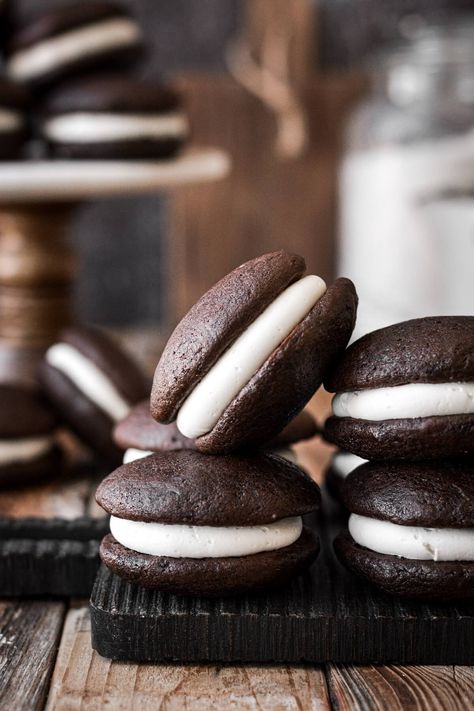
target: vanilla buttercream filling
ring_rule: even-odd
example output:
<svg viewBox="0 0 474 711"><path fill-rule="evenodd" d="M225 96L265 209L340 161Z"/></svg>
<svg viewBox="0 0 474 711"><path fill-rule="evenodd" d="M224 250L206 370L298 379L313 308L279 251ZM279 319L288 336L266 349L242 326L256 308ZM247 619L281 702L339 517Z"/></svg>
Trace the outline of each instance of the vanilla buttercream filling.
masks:
<svg viewBox="0 0 474 711"><path fill-rule="evenodd" d="M283 291L247 328L229 347L192 391L179 410L177 418L178 429L188 438L196 438L211 431L227 407L276 349L299 323L304 319L326 291L326 284L320 277L309 275L296 282Z"/></svg>
<svg viewBox="0 0 474 711"><path fill-rule="evenodd" d="M415 560L452 561L474 561L474 528L431 528L401 525L355 514L351 514L348 525L350 534L356 543L375 552Z"/></svg>
<svg viewBox="0 0 474 711"><path fill-rule="evenodd" d="M112 18L84 26L44 40L13 54L6 66L7 73L12 79L20 81L30 80L75 61L103 51L136 45L141 39L141 32L137 22L128 18Z"/></svg>
<svg viewBox="0 0 474 711"><path fill-rule="evenodd" d="M18 112L8 109L0 108L0 133L6 133L13 132L23 128L24 124L24 120L22 114Z"/></svg>
<svg viewBox="0 0 474 711"><path fill-rule="evenodd" d="M292 517L264 525L257 526L225 527L174 525L151 522L132 521L111 516L110 523L110 530L115 539L128 549L144 554L177 558L213 558L236 557L251 555L266 551L272 551L289 546L300 537L303 525L301 516Z"/></svg>
<svg viewBox="0 0 474 711"><path fill-rule="evenodd" d="M49 435L5 440L0 440L0 466L10 465L18 463L26 463L38 459L50 451L53 447L55 442L53 436Z"/></svg>
<svg viewBox="0 0 474 711"><path fill-rule="evenodd" d="M332 457L331 465L333 469L340 477L345 479L349 474L359 466L369 461L354 454L347 452L338 452Z"/></svg>
<svg viewBox="0 0 474 711"><path fill-rule="evenodd" d="M151 455L155 453L154 451L145 450L141 450L137 448L129 448L124 452L123 463L126 464ZM271 453L275 454L293 463L297 464L297 458L294 450L289 447L283 447L269 451Z"/></svg>
<svg viewBox="0 0 474 711"><path fill-rule="evenodd" d="M147 450L141 450L137 448L128 448L124 453L123 460L123 464L127 464L137 460L151 455L155 453L155 452Z"/></svg>
<svg viewBox="0 0 474 711"><path fill-rule="evenodd" d="M474 382L469 382L461 383L413 383L397 386L345 392L336 394L332 402L333 414L338 417L346 417L376 421L382 420L470 414L474 413Z"/></svg>
<svg viewBox="0 0 474 711"><path fill-rule="evenodd" d="M183 139L189 132L188 120L183 112L172 112L159 114L135 114L89 113L73 113L57 116L46 121L43 126L43 133L47 139L60 142L89 143L144 139L162 140L170 138Z"/></svg>
<svg viewBox="0 0 474 711"><path fill-rule="evenodd" d="M100 409L104 412L116 423L128 415L131 408L130 404L123 398L107 375L77 349L66 343L59 343L50 347L46 354L46 362L61 372L90 400Z"/></svg>

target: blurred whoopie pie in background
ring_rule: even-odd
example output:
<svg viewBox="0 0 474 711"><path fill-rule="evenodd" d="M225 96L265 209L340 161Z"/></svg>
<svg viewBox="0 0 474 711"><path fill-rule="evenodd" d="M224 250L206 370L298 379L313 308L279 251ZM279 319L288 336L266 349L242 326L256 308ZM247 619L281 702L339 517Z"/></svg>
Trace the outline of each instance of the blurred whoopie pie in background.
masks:
<svg viewBox="0 0 474 711"><path fill-rule="evenodd" d="M58 473L61 460L60 451L56 445L54 435L57 419L53 410L43 398L35 391L18 386L1 384L0 392L0 487L14 487L39 481Z"/></svg>
<svg viewBox="0 0 474 711"><path fill-rule="evenodd" d="M113 441L112 434L114 425L126 416L133 405L143 399L149 391L149 382L139 366L120 347L101 331L90 327L69 328L61 333L57 342L48 349L39 368L39 379L48 397L54 405L63 420L79 437L86 444L102 458L114 464L121 462L122 454Z"/></svg>
<svg viewBox="0 0 474 711"><path fill-rule="evenodd" d="M52 155L60 158L87 159L133 159L138 160L168 158L176 155L188 138L189 124L180 97L175 91L161 83L122 76L81 79L62 86L48 96L43 107L43 115L40 125L40 134L47 144Z"/></svg>
<svg viewBox="0 0 474 711"><path fill-rule="evenodd" d="M36 89L49 87L54 83L81 72L108 67L115 69L126 66L139 55L143 43L141 30L137 21L123 5L105 0L95 2L91 1L68 6L44 7L38 2L38 9L15 24L6 48L6 72L12 80Z"/></svg>

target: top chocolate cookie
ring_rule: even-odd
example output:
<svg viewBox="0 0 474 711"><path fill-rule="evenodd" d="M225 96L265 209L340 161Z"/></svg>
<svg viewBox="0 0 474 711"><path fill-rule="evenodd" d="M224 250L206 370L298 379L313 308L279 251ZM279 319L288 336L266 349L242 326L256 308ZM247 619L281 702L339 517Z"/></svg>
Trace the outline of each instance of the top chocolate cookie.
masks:
<svg viewBox="0 0 474 711"><path fill-rule="evenodd" d="M161 452L119 467L99 485L96 495L97 503L110 514L126 520L202 526L248 526L265 524L291 516L302 515L318 509L320 502L319 487L299 468L277 456L269 455L229 456L223 457L207 456L195 451Z"/></svg>
<svg viewBox="0 0 474 711"><path fill-rule="evenodd" d="M438 383L474 380L474 316L447 316L414 319L377 330L362 337L349 347L337 365L325 378L325 387L331 392L402 385L415 382Z"/></svg>
<svg viewBox="0 0 474 711"><path fill-rule="evenodd" d="M474 460L467 461L405 462L372 462L362 465L348 475L342 487L342 498L345 505L351 513L379 519L406 526L423 526L437 528L474 528Z"/></svg>
<svg viewBox="0 0 474 711"><path fill-rule="evenodd" d="M281 251L264 255L242 265L221 280L203 296L181 321L170 338L156 369L151 398L151 413L160 423L176 420L181 433L196 440L197 448L207 452L227 452L246 446L258 446L273 438L301 409L319 386L327 369L344 349L354 327L358 297L350 280L340 279L329 289L318 276L304 276L305 264L301 257Z"/></svg>

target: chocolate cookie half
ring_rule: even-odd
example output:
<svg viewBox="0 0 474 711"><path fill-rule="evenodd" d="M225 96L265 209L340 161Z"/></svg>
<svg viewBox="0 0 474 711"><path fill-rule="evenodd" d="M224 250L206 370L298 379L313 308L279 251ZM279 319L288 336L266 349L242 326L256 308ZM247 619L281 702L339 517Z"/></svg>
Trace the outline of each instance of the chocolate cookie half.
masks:
<svg viewBox="0 0 474 711"><path fill-rule="evenodd" d="M387 327L366 335L351 345L335 369L325 382L327 389L337 393L333 400L333 416L326 421L325 437L340 447L367 459L398 459L415 460L456 457L474 454L474 316L459 316L416 319Z"/></svg>
<svg viewBox="0 0 474 711"><path fill-rule="evenodd" d="M342 488L343 502L351 513L347 531L335 540L335 550L341 561L353 572L369 580L386 592L399 596L444 600L466 599L474 597L474 461L461 462L371 462L360 467L349 475Z"/></svg>
<svg viewBox="0 0 474 711"><path fill-rule="evenodd" d="M57 422L54 413L45 401L34 391L15 386L0 385L0 487L19 486L37 481L57 473L61 460L60 451L55 445L54 432Z"/></svg>
<svg viewBox="0 0 474 711"><path fill-rule="evenodd" d="M97 453L108 461L119 463L122 454L111 438L114 424L127 415L132 405L144 398L149 386L146 378L134 361L105 334L94 328L79 327L66 330L60 336L59 341L48 349L39 370L39 377L45 391L63 419L79 437Z"/></svg>
<svg viewBox="0 0 474 711"><path fill-rule="evenodd" d="M304 570L318 555L319 543L312 533L303 526L302 515L319 509L320 497L318 486L297 467L274 455L230 456L207 456L195 451L162 452L121 466L101 483L96 494L97 501L111 516L111 534L102 541L100 553L103 562L118 575L143 586L179 594L196 595L218 595L239 594L253 589L284 584Z"/></svg>
<svg viewBox="0 0 474 711"><path fill-rule="evenodd" d="M0 78L0 160L9 160L19 158L28 134L27 119L26 112L29 102L27 92L20 87L5 79Z"/></svg>
<svg viewBox="0 0 474 711"><path fill-rule="evenodd" d="M53 155L62 158L85 159L132 159L137 160L167 158L176 155L188 137L189 131L188 119L182 107L180 97L171 89L156 82L124 77L103 77L78 81L58 89L47 98L40 130Z"/></svg>
<svg viewBox="0 0 474 711"><path fill-rule="evenodd" d="M146 400L133 407L125 418L114 428L114 440L121 449L125 450L124 463L128 463L156 452L188 449L197 450L195 441L184 436L178 429L175 422L167 424L162 424L155 421L150 414L150 402ZM308 411L302 410L289 424L266 448L274 450L283 456L287 455L293 461L291 445L299 441L312 438L317 432L317 426L315 421Z"/></svg>
<svg viewBox="0 0 474 711"><path fill-rule="evenodd" d="M318 276L304 276L304 258L281 251L264 255L242 265L221 280L202 297L181 321L170 338L156 369L151 397L151 413L157 421L167 423L176 420L178 429L186 436L195 440L199 450L212 453L222 453L261 445L275 437L303 407L319 386L327 369L344 350L355 323L357 296L352 282L341 278L328 288Z"/></svg>
<svg viewBox="0 0 474 711"><path fill-rule="evenodd" d="M138 22L122 5L112 2L100 1L83 3L52 9L42 9L29 16L25 24L17 26L11 37L7 50L6 72L12 80L35 87L43 87L79 72L109 65L115 69L123 66L136 58L142 47L142 35Z"/></svg>

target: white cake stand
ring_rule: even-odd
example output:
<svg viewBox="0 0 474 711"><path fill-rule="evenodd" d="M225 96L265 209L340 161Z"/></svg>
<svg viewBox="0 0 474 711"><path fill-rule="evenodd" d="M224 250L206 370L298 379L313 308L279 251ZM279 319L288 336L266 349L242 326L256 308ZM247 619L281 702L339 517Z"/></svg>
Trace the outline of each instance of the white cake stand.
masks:
<svg viewBox="0 0 474 711"><path fill-rule="evenodd" d="M194 149L173 160L141 162L119 161L52 161L0 163L0 382L34 382L37 363L45 348L53 342L58 331L72 321L71 294L75 271L75 257L67 239L67 229L74 210L83 202L106 197L153 193L222 179L229 173L230 162L226 154L216 149Z"/></svg>

